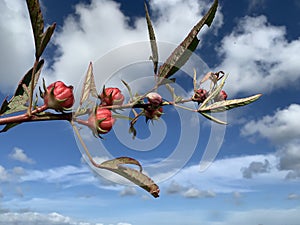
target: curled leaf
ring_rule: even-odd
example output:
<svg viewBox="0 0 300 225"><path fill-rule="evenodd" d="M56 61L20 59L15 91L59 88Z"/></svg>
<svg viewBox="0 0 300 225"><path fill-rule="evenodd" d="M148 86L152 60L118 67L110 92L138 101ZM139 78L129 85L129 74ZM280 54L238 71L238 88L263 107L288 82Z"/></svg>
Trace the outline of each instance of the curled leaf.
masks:
<svg viewBox="0 0 300 225"><path fill-rule="evenodd" d="M142 167L138 161L132 158L126 157L121 157L115 159L109 160L104 162L99 165L99 168L106 169L118 174L134 183L147 191L153 196L156 198L159 197L159 187L155 184L153 180L144 174L142 172ZM125 164L131 164L136 165L141 169L138 171L136 170L128 167L122 166Z"/></svg>

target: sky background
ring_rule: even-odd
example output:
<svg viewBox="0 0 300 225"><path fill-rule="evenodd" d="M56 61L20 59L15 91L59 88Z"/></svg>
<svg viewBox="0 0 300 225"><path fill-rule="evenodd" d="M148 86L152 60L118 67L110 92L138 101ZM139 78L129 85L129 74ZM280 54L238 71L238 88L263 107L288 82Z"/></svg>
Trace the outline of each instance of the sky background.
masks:
<svg viewBox="0 0 300 225"><path fill-rule="evenodd" d="M300 217L300 102L299 98L300 76L300 4L298 0L266 0L238 1L220 0L218 11L211 28L205 27L199 36L201 41L195 53L206 65L196 72L201 77L205 72L222 70L229 74L225 89L230 99L258 93L264 94L259 101L245 107L230 111L226 114L229 125L224 128L213 125L201 116L188 114L173 108L167 108L161 120L148 125L139 122L140 131L136 140L131 139L123 122L118 120L114 130L102 142L93 138L90 132L86 132L85 140L95 147L91 151L100 159L104 159L109 155L115 157L126 155L138 159L160 187L161 197L155 199L139 187L117 184L99 176L100 171L92 171L84 161L70 125L65 121L22 124L0 135L0 225L16 224L109 225L176 225L232 225L245 224L299 225ZM42 0L42 9L46 24L57 23L56 32L44 55L46 64L41 75L48 84L58 79L78 87L90 61L95 64L95 75L98 83L111 78L105 71L119 63L112 60L102 68L106 56L114 60L112 52L129 58L140 51L137 43L147 41L148 36L144 13L144 1L76 0ZM25 2L20 0L5 0L0 2L0 99L12 95L18 81L33 64L34 48L31 29ZM161 62L168 54L168 47L177 45L207 10L212 2L207 0L151 0L149 7L157 39L161 44ZM210 140L214 144L221 140L222 145L214 162L202 172L199 163ZM140 72L140 61L115 71L112 77L132 73L132 85ZM192 81L186 74L179 72L177 78L183 94L190 93ZM150 77L152 70L148 60L151 51L141 58L143 76ZM172 152L178 153L177 164L172 165ZM159 162L163 159L170 159L160 168ZM136 86L145 84L145 77ZM195 57L194 64L200 61Z"/></svg>

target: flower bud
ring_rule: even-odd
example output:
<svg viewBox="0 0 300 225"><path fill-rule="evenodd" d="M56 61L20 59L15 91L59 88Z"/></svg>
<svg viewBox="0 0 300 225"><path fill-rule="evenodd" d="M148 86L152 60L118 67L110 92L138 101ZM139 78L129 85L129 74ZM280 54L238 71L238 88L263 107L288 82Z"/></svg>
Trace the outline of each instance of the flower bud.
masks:
<svg viewBox="0 0 300 225"><path fill-rule="evenodd" d="M44 100L44 104L49 108L57 110L57 111L70 110L74 103L73 86L66 86L63 82L59 81L56 81L48 86L47 89L43 95Z"/></svg>
<svg viewBox="0 0 300 225"><path fill-rule="evenodd" d="M154 106L158 106L162 103L162 99L161 95L157 94L159 93L153 92L151 92L146 95L146 96L149 102L150 103Z"/></svg>
<svg viewBox="0 0 300 225"><path fill-rule="evenodd" d="M146 121L150 119L152 120L154 119L156 120L160 118L163 113L163 109L164 108L160 107L156 109L145 109L145 113Z"/></svg>
<svg viewBox="0 0 300 225"><path fill-rule="evenodd" d="M222 101L227 99L227 94L223 89L215 99L215 101Z"/></svg>
<svg viewBox="0 0 300 225"><path fill-rule="evenodd" d="M98 107L95 113L91 114L88 120L88 126L92 129L95 134L105 134L109 132L112 128L115 122L115 120L112 116L112 112L109 110L104 108Z"/></svg>
<svg viewBox="0 0 300 225"><path fill-rule="evenodd" d="M192 98L192 100L198 102L198 104L203 103L207 97L207 91L204 89L198 89L194 94Z"/></svg>
<svg viewBox="0 0 300 225"><path fill-rule="evenodd" d="M120 89L116 88L105 88L99 97L101 100L101 104L105 106L118 105L122 105L124 101L124 96L121 92Z"/></svg>

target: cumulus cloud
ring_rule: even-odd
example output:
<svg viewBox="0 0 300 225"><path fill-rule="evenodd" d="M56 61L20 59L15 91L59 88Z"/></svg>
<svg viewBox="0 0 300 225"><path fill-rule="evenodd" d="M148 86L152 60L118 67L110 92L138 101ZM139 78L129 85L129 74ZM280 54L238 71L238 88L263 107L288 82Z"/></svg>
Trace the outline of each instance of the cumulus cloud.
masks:
<svg viewBox="0 0 300 225"><path fill-rule="evenodd" d="M248 167L244 167L241 169L243 174L243 177L248 179L253 177L254 174L266 173L269 172L270 168L270 164L268 160L264 159L266 160L263 162L251 162Z"/></svg>
<svg viewBox="0 0 300 225"><path fill-rule="evenodd" d="M0 164L0 182L7 181L8 179L8 173L6 169L2 166Z"/></svg>
<svg viewBox="0 0 300 225"><path fill-rule="evenodd" d="M219 53L222 60L216 71L220 69L230 73L228 81L231 85L227 87L229 92L233 95L239 92L247 93L260 92L270 92L276 88L280 88L299 83L300 73L300 63L299 65L300 57L298 53L300 50L300 38L289 42L286 37L286 28L282 26L275 26L269 23L266 17L262 15L257 17L251 17L247 16L239 20L238 24L230 34L224 37L219 47L216 49Z"/></svg>
<svg viewBox="0 0 300 225"><path fill-rule="evenodd" d="M8 213L4 213L0 214L0 224L11 225L15 224L24 225L36 224L39 225L91 225L95 225L97 224L86 222L82 222L76 221L68 217L55 212L47 214L43 214L35 212L27 212L23 213L11 212L6 212Z"/></svg>
<svg viewBox="0 0 300 225"><path fill-rule="evenodd" d="M288 179L293 179L300 178L300 147L299 149L300 143L300 139L297 139L299 140L289 142L280 146L277 152L277 154L279 158L279 164L278 166L280 170L285 170L289 171L289 172L286 177Z"/></svg>
<svg viewBox="0 0 300 225"><path fill-rule="evenodd" d="M167 191L167 194L177 193L186 197L197 196L208 196L213 193L219 194L220 193L238 193L240 194L253 191L257 185L276 184L284 180L288 172L288 171L279 170L277 167L277 158L273 153L268 155L257 155L236 157L216 160L212 164L207 170L200 172L200 168L199 165L194 165L184 168L177 173L171 180L161 184L161 189ZM258 176L253 177L255 182L249 179L245 179L240 169L245 168L245 165L251 165L252 162L263 162L267 160L270 167L267 173L262 173ZM157 178L153 177L154 181Z"/></svg>
<svg viewBox="0 0 300 225"><path fill-rule="evenodd" d="M291 141L300 137L300 132L299 128L300 126L300 122L298 118L300 117L300 105L296 104L292 104L284 109L279 109L272 115L267 115L257 121L253 120L244 125L240 133L244 136L253 136L257 135L260 137L266 138L275 143L286 143L287 141Z"/></svg>
<svg viewBox="0 0 300 225"><path fill-rule="evenodd" d="M300 117L300 105L296 104L292 104L284 109L278 110L272 115L267 115L260 119L256 121L251 121L244 125L241 131L241 135L248 137L256 137L256 136L265 138L269 140L274 144L277 151L276 155L278 159L278 170L289 171L289 172L286 176L287 179L294 179L300 177L300 152L299 148L300 140L300 130L299 132L300 123L298 118Z"/></svg>
<svg viewBox="0 0 300 225"><path fill-rule="evenodd" d="M31 27L25 1L10 1L6 0L0 2L0 47L1 51L0 60L0 65L1 69L0 76L0 89L2 93L7 93L13 88L15 88L20 79L31 66L32 68L34 57L34 49L33 36L31 31Z"/></svg>
<svg viewBox="0 0 300 225"><path fill-rule="evenodd" d="M67 83L73 83L80 80L85 73L89 62L95 61L110 51L126 44L148 40L148 34L146 22L144 17L137 17L129 19L120 9L120 4L113 1L103 0L93 0L89 3L84 3L76 4L74 15L65 15L65 20L63 25L57 29L52 43L57 47L52 62L51 68L44 70L42 76L45 76L48 83L54 80L59 79ZM25 3L5 1L0 5L1 25L1 30L6 31L1 33L1 48L3 52L10 53L10 57L5 56L6 61L0 60L2 71L4 71L1 77L1 90L3 93L4 88L11 88L20 78L20 73L22 74L32 65L33 59L33 42L31 29ZM167 1L155 0L150 2L150 11L152 15L158 40L178 44L209 8L208 1L179 0L175 1ZM211 30L215 31L220 27L223 22L222 14L219 10ZM149 60L150 48L148 45L148 51L147 56L138 60ZM18 56L15 61L18 65L10 66L14 56ZM106 79L110 74L100 74ZM182 16L182 10L190 12ZM204 29L202 33L208 32ZM18 39L17 46L15 40Z"/></svg>
<svg viewBox="0 0 300 225"><path fill-rule="evenodd" d="M137 192L136 188L132 187L127 187L123 188L124 189L120 192L120 196L129 196L136 195L137 193Z"/></svg>
<svg viewBox="0 0 300 225"><path fill-rule="evenodd" d="M24 150L17 147L16 146L13 150L13 152L9 155L10 157L11 158L17 161L19 161L24 163L33 164L34 162L34 160L30 158L25 154Z"/></svg>
<svg viewBox="0 0 300 225"><path fill-rule="evenodd" d="M288 195L287 199L290 200L296 200L300 199L300 196L299 195L295 193L292 193Z"/></svg>
<svg viewBox="0 0 300 225"><path fill-rule="evenodd" d="M187 198L199 198L208 197L212 198L210 197L215 197L216 195L216 193L212 191L203 191L196 188L189 188L185 193L184 191L183 196Z"/></svg>

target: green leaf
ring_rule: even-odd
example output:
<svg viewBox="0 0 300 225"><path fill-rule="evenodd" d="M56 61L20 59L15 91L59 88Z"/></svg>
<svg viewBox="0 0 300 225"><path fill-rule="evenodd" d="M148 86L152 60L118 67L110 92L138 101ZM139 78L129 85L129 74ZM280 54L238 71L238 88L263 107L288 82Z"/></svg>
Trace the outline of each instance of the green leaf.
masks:
<svg viewBox="0 0 300 225"><path fill-rule="evenodd" d="M86 101L87 101L90 96L97 98L98 96L98 95L94 79L93 68L92 62L90 62L85 78L84 84L83 84L81 96L80 101L80 107Z"/></svg>
<svg viewBox="0 0 300 225"><path fill-rule="evenodd" d="M154 74L158 73L157 72L158 64L158 49L156 41L155 33L152 24L151 19L149 15L148 8L146 2L144 2L144 5L146 14L146 18L148 29L149 37L151 46L152 56L151 58L153 62L154 68Z"/></svg>
<svg viewBox="0 0 300 225"><path fill-rule="evenodd" d="M40 5L39 0L26 0L31 22L34 37L35 45L35 53L36 59L39 59L48 43L54 31L56 25L55 23L48 27L45 33L43 33L44 29L44 21Z"/></svg>
<svg viewBox="0 0 300 225"><path fill-rule="evenodd" d="M176 72L187 62L190 57L192 53L196 48L199 42L197 36L201 29L204 25L210 26L214 18L218 5L218 0L215 0L213 4L209 10L206 14L193 28L187 36L183 41L172 53L163 65L159 68L158 75L160 77L162 77L167 78L171 76Z"/></svg>
<svg viewBox="0 0 300 225"><path fill-rule="evenodd" d="M22 123L10 123L6 124L6 125L0 132L1 133L6 132L10 129Z"/></svg>
<svg viewBox="0 0 300 225"><path fill-rule="evenodd" d="M262 94L257 94L249 97L238 99L229 100L219 101L207 106L208 107L201 108L201 109L197 111L201 113L205 112L209 112L213 113L217 112L221 112L249 104L255 101L260 98Z"/></svg>
<svg viewBox="0 0 300 225"><path fill-rule="evenodd" d="M56 25L56 23L53 23L52 25L47 28L46 32L44 32L41 36L40 44L36 51L36 57L39 58L41 56L50 40L54 32Z"/></svg>
<svg viewBox="0 0 300 225"><path fill-rule="evenodd" d="M155 184L153 180L144 174L142 172L142 167L140 163L136 160L132 158L126 157L121 157L115 159L106 161L100 164L100 168L109 170L122 176L149 192L150 194L156 198L159 197L159 189L158 185ZM139 167L139 171L128 167L122 166L125 164L137 165Z"/></svg>
<svg viewBox="0 0 300 225"><path fill-rule="evenodd" d="M8 104L6 107L6 111L3 113L4 115L13 113L25 110L27 109L26 104L28 102L29 96L28 96L31 89L31 85L32 73L33 68L31 68L24 76L18 85L13 97L9 100ZM38 81L42 68L44 64L44 60L41 60L37 65L35 76L35 78L33 87L34 89Z"/></svg>
<svg viewBox="0 0 300 225"><path fill-rule="evenodd" d="M127 89L129 94L130 100L131 102L133 100L133 96L132 91L128 83L123 80L121 80L123 84L124 84Z"/></svg>
<svg viewBox="0 0 300 225"><path fill-rule="evenodd" d="M3 101L3 103L1 105L0 112L0 116L8 110L9 110L8 104L9 104L7 100L7 96Z"/></svg>

